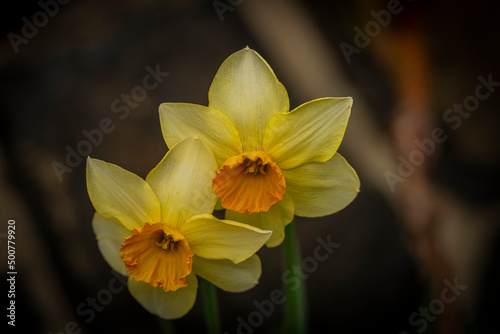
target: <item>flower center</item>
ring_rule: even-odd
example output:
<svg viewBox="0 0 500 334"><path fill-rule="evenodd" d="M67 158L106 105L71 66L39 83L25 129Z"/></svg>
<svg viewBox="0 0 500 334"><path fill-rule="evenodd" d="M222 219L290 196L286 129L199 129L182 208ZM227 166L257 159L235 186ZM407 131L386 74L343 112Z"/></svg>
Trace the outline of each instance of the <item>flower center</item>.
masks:
<svg viewBox="0 0 500 334"><path fill-rule="evenodd" d="M120 250L121 257L131 278L140 282L145 282L149 284L153 287L161 287L166 291L174 291L187 285L186 277L191 273L192 267L192 259L193 253L191 252L187 241L182 234L175 230L168 228L162 223L154 223L156 224L145 223L142 228L136 228L132 230L132 235L126 238Z"/></svg>
<svg viewBox="0 0 500 334"><path fill-rule="evenodd" d="M247 212L252 213L268 211L272 205L282 199L284 195L286 187L285 179L282 174L280 169L264 151L253 151L230 157L217 171L213 179L212 188L215 194L221 199L223 207L241 213Z"/></svg>

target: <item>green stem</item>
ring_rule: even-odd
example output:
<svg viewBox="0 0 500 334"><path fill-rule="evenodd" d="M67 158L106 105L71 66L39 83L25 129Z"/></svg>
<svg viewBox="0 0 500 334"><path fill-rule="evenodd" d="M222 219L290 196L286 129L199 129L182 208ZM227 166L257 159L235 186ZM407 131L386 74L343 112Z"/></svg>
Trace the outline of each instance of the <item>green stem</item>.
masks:
<svg viewBox="0 0 500 334"><path fill-rule="evenodd" d="M283 287L285 294L285 333L302 334L307 333L307 324L306 295L304 278L300 276L301 261L300 250L295 228L295 223L293 221L285 227L284 252L284 269L287 274L287 280L283 282Z"/></svg>
<svg viewBox="0 0 500 334"><path fill-rule="evenodd" d="M204 307L205 313L205 318L207 329L208 334L220 334L221 330L219 312L217 298L217 292L215 286L209 282L198 276L199 287Z"/></svg>
<svg viewBox="0 0 500 334"><path fill-rule="evenodd" d="M168 320L157 317L159 326L162 334L176 334L176 332L173 320Z"/></svg>

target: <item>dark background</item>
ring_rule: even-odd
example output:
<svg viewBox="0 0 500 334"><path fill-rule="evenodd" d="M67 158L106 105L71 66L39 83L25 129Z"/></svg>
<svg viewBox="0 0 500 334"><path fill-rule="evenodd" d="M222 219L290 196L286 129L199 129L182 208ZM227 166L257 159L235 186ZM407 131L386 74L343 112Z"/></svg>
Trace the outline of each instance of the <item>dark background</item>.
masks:
<svg viewBox="0 0 500 334"><path fill-rule="evenodd" d="M81 329L81 333L205 332L200 297L186 317L167 323L146 312L123 288L91 318L76 309L88 310L88 298L100 297L114 275L99 253L91 225L93 209L86 191L84 161L58 179L53 168L54 161L66 165L67 146L75 150L85 137L82 131L98 128L101 120L108 117L116 128L90 149L89 155L116 164L143 177L166 153L157 111L161 102L188 102L206 105L209 86L220 64L231 54L247 45L263 55L289 92L291 109L311 99L327 96L354 96L354 107L341 151L361 177L361 191L355 201L341 212L324 218L296 220L303 257L312 256L319 236L342 245L306 279L311 333L421 333L498 333L500 236L499 232L500 92L496 90L456 126L442 117L446 111L475 93L479 76L500 82L497 9L487 1L401 1L399 12L370 36L366 46L356 46L356 27L366 33L366 25L375 21L374 14L386 9L391 1L317 2L272 0L219 1L227 7L220 16L212 1L72 1L62 5L16 52L8 36L23 36L24 17L31 22L44 9L35 1L2 10L2 40L0 46L0 232L2 295L6 294L7 219L16 220L16 331L30 333L56 333ZM261 281L254 289L237 295L218 291L223 329L236 334L239 317L246 319L256 308L252 302L269 299L272 289L281 289L282 247L259 250L263 266ZM142 83L148 65L170 74L122 119L112 110L112 102ZM431 153L392 191L385 177L387 171L397 174L398 164L419 150L415 142L425 141L436 128L445 130L446 140L435 145ZM408 317L441 296L446 280L466 285L467 289L425 326L411 324ZM277 306L255 333L280 333L282 306ZM348 62L338 45L344 42L358 49Z"/></svg>

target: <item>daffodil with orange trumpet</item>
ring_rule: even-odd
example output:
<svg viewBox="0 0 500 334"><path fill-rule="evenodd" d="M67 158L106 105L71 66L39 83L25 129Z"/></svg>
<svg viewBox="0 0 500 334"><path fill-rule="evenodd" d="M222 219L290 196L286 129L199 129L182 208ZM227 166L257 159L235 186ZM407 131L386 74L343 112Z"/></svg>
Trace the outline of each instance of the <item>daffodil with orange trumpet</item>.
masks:
<svg viewBox="0 0 500 334"><path fill-rule="evenodd" d="M146 310L163 318L170 319L182 317L193 307L197 293L199 276L225 291L238 292L244 291L256 285L261 274L261 261L255 253L269 238L272 233L238 222L218 219L211 215L217 199L211 188L217 164L211 151L201 138L189 138L172 147L159 164L144 179L115 165L99 160L89 158L87 162L87 184L89 196L97 212L93 220L93 228L98 241L98 246L107 263L116 271L128 277L128 287L131 294Z"/></svg>
<svg viewBox="0 0 500 334"><path fill-rule="evenodd" d="M202 137L213 152L217 162L217 169L212 184L212 191L220 198L219 206L226 209L226 218L246 223L264 229L274 231L266 246L272 247L281 244L284 238L284 228L296 215L306 217L318 217L335 213L349 204L359 192L360 183L356 172L338 152L347 124L352 104L352 97L330 97L318 99L302 104L290 112L288 95L283 85L279 82L270 66L259 54L247 47L235 53L225 60L215 76L208 94L209 101L208 106L184 103L163 103L160 107L160 117L163 135L168 146L172 147L186 138Z"/></svg>

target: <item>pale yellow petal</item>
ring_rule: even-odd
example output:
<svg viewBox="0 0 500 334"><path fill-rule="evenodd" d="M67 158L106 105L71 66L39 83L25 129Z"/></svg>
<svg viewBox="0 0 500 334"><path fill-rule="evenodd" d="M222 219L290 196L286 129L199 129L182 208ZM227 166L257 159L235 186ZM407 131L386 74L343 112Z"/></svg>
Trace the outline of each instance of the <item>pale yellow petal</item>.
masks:
<svg viewBox="0 0 500 334"><path fill-rule="evenodd" d="M336 152L342 141L350 114L352 103L352 97L344 98L324 98L311 101L300 106L288 113L279 113L272 116L267 126L264 139L264 149L282 170L294 168L308 162L323 162L329 160Z"/></svg>
<svg viewBox="0 0 500 334"><path fill-rule="evenodd" d="M229 157L235 155L240 154L242 150L241 142L237 130L233 124L225 114L217 110L207 107L199 105L183 103L164 103L160 105L160 120L163 136L169 148L171 148L186 138L195 137L202 138L212 151L219 166Z"/></svg>
<svg viewBox="0 0 500 334"><path fill-rule="evenodd" d="M278 112L287 112L289 108L289 102L286 90L278 80L270 67L262 57L253 50L246 48L233 54L225 60L219 69L213 81L209 91L209 106L226 114L238 130L244 151L253 151L262 150L262 142L266 125L272 115Z"/></svg>
<svg viewBox="0 0 500 334"><path fill-rule="evenodd" d="M146 179L158 198L161 208L161 222L174 229L178 230L180 226L192 216L205 213L212 213L217 199L212 190L212 178L217 167L213 154L202 139L188 138L172 148L163 159L148 175Z"/></svg>
<svg viewBox="0 0 500 334"><path fill-rule="evenodd" d="M195 256L193 260L193 272L197 275L205 279L224 291L231 292L242 292L250 289L257 285L262 271L260 259L257 255L254 255L244 261L236 264L228 260L210 260Z"/></svg>
<svg viewBox="0 0 500 334"><path fill-rule="evenodd" d="M188 286L174 291L165 292L162 287L153 287L146 283L142 282L138 282L130 278L128 280L128 287L131 294L147 311L160 317L166 319L175 319L180 318L187 314L192 308L195 302L198 286L198 281L193 272L187 278Z"/></svg>
<svg viewBox="0 0 500 334"><path fill-rule="evenodd" d="M120 223L125 227L130 230L138 226L143 226L145 222L158 222L160 218L160 206L156 197L150 186L142 178L115 165L96 159L87 158L87 185L89 196L96 211L104 217Z"/></svg>
<svg viewBox="0 0 500 334"><path fill-rule="evenodd" d="M220 220L211 215L206 214L194 216L181 226L180 233L187 239L190 249L196 255L208 259L225 259L230 260L236 263L244 261L262 247L271 235L271 231L266 231L234 221Z"/></svg>
<svg viewBox="0 0 500 334"><path fill-rule="evenodd" d="M132 233L122 225L118 223L103 217L96 212L94 215L92 222L93 231L96 236L98 247L106 262L110 265L112 269L124 276L128 276L128 274L124 264L120 256L120 249L121 245L128 236Z"/></svg>
<svg viewBox="0 0 500 334"><path fill-rule="evenodd" d="M255 213L251 214L247 213L242 214L230 210L226 210L225 217L227 219L241 222L261 229L273 231L273 232L266 244L267 247L275 247L281 244L284 239L284 227L293 220L294 214L294 205L291 197L287 195L289 189L285 194L285 197L280 201L271 206L270 210L266 212Z"/></svg>
<svg viewBox="0 0 500 334"><path fill-rule="evenodd" d="M287 181L287 192L293 199L295 206L295 213L297 216L310 217L318 217L332 214L344 208L355 198L359 191L360 185L359 179L355 171L338 152L331 159L326 162L318 163L309 163L293 169L284 171L283 172Z"/></svg>

